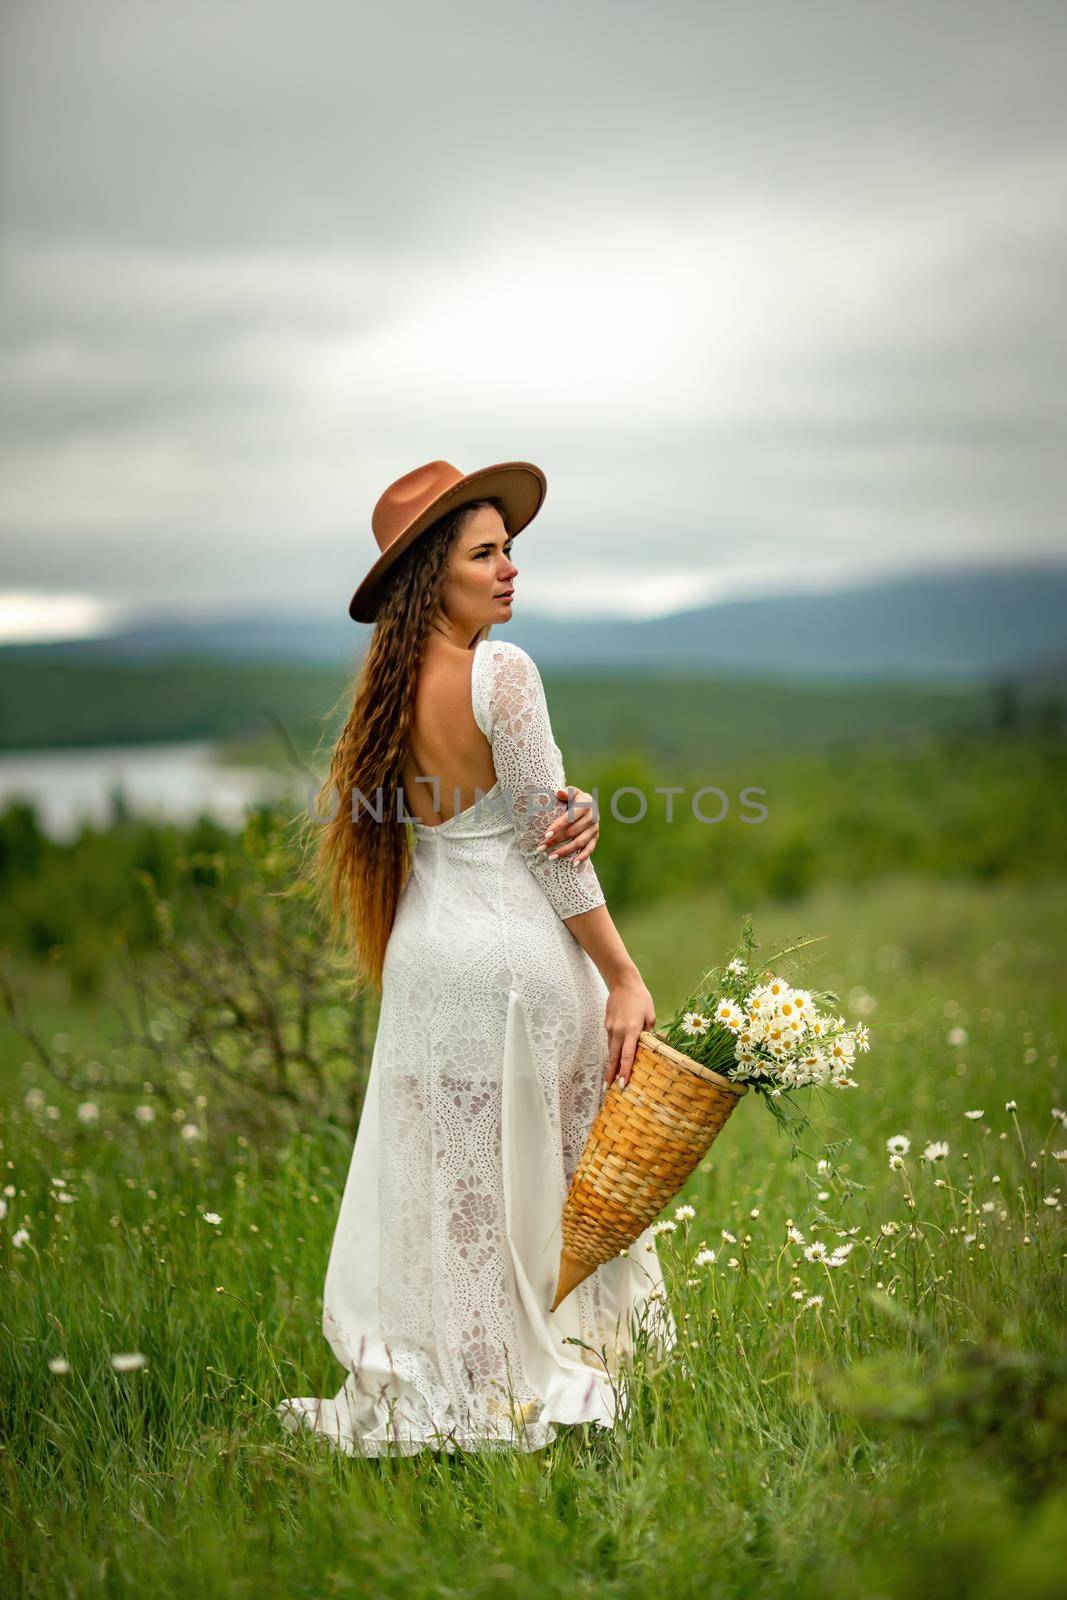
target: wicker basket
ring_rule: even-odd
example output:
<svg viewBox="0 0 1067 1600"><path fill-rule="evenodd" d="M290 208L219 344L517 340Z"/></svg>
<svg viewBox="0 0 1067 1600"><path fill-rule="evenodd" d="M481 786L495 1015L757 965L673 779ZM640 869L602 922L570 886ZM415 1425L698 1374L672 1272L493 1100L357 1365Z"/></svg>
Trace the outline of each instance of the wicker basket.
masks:
<svg viewBox="0 0 1067 1600"><path fill-rule="evenodd" d="M748 1086L734 1083L663 1042L647 1029L640 1034L630 1079L624 1089L616 1076L593 1122L566 1198L561 1227L563 1245L556 1296L551 1311L600 1265L630 1246L685 1184Z"/></svg>

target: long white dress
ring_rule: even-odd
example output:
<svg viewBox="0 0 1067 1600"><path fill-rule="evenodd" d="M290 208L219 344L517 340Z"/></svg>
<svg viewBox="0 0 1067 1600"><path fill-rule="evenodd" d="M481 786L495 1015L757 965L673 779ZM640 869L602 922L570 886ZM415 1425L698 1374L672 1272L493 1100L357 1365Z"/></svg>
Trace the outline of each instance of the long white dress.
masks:
<svg viewBox="0 0 1067 1600"><path fill-rule="evenodd" d="M348 1454L381 1455L431 1449L541 1448L557 1437L556 1423L615 1425L627 1388L623 1359L643 1326L659 1354L677 1343L653 1236L649 1230L549 1311L558 1277L561 1211L573 1172L605 1090L607 985L562 919L605 903L593 865L535 853L566 780L537 667L527 652L508 640L486 639L473 652L471 691L475 721L491 742L497 782L474 805L437 826L414 821L415 848L385 956L379 1021L366 1094L326 1273L322 1332L349 1375L335 1398L295 1398L276 1408L287 1427L323 1434Z"/></svg>

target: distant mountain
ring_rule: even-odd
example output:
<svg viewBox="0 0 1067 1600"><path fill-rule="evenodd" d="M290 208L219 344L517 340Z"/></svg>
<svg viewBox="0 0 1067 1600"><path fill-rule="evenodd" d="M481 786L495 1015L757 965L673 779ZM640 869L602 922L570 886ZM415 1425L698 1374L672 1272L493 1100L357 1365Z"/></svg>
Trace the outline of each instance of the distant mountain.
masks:
<svg viewBox="0 0 1067 1600"><path fill-rule="evenodd" d="M757 677L799 676L818 679L970 679L1006 675L1062 681L1067 677L1067 565L1034 565L924 572L830 593L732 600L643 621L596 618L555 620L520 610L513 624L496 631L524 646L542 666L604 666L645 670L678 666ZM145 616L134 628L94 639L0 648L0 659L83 658L133 662L180 658L332 664L349 660L363 650L370 630L349 621L341 608L341 615L248 614L205 620Z"/></svg>

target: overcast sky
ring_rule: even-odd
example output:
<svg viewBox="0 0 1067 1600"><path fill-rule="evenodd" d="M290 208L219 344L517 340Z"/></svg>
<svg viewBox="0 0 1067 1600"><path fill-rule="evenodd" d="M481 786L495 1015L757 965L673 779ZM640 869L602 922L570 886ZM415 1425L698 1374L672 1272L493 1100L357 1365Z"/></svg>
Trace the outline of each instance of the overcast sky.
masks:
<svg viewBox="0 0 1067 1600"><path fill-rule="evenodd" d="M508 3L359 4L357 0L3 0L0 166L0 541L0 632L68 631L134 610L276 607L337 612L374 558L370 509L389 481L435 457L467 470L516 457L539 463L550 483L543 511L516 543L517 611L654 613L728 594L830 585L899 568L1063 553L1067 217L1067 6L864 0Z"/></svg>

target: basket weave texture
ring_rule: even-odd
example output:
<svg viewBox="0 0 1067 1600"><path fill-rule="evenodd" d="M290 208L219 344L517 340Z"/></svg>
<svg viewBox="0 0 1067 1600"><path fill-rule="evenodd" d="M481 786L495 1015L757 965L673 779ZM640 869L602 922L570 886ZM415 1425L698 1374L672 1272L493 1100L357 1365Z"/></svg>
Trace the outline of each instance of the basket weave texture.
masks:
<svg viewBox="0 0 1067 1600"><path fill-rule="evenodd" d="M616 1076L593 1122L566 1197L561 1224L562 1244L558 1288L551 1310L601 1264L630 1246L685 1184L748 1087L734 1083L663 1042L648 1029L640 1034L630 1079L624 1089Z"/></svg>

